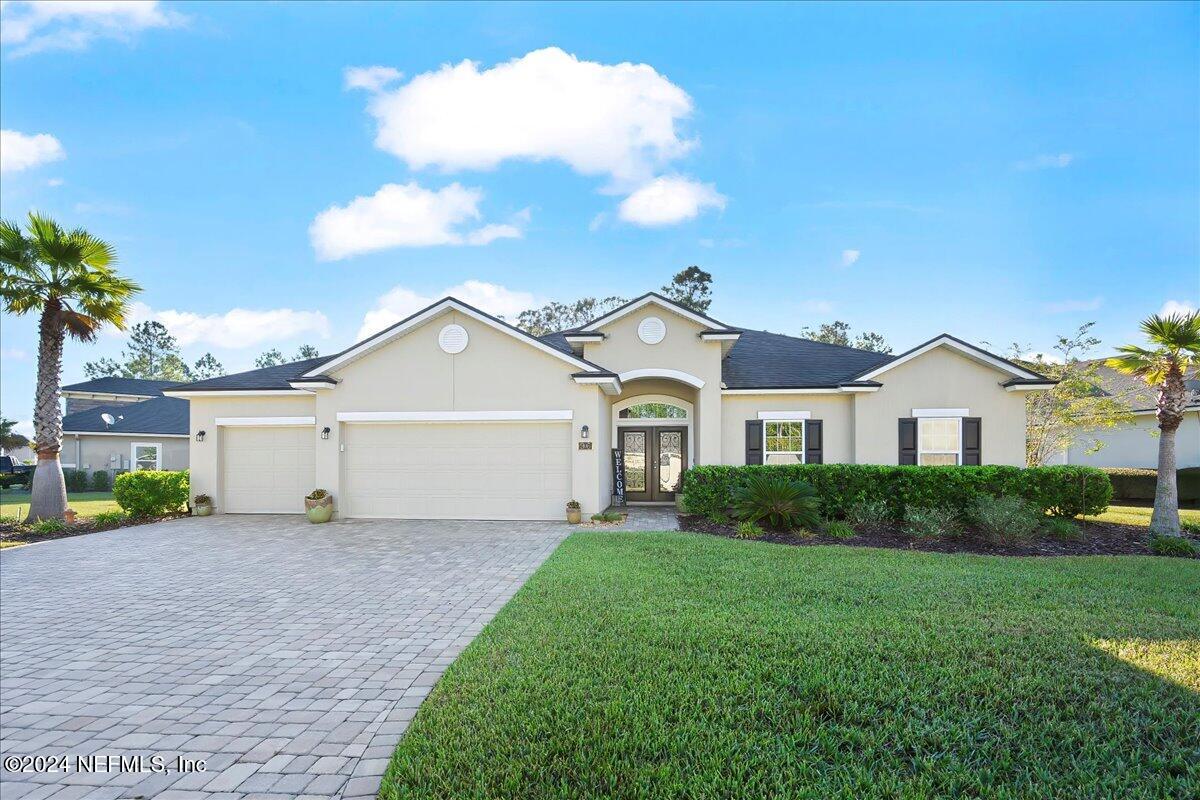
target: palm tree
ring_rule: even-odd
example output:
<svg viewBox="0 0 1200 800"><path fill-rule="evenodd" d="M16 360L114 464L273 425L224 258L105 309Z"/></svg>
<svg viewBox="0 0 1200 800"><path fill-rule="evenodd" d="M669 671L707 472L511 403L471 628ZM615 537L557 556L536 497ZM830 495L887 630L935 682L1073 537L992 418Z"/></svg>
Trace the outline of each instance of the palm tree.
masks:
<svg viewBox="0 0 1200 800"><path fill-rule="evenodd" d="M59 454L62 439L61 380L63 346L66 335L82 341L92 341L103 324L109 323L123 329L129 300L141 289L137 284L112 270L116 259L114 247L79 228L68 232L47 216L30 211L24 233L16 223L0 220L0 299L7 314L22 315L35 311L40 313L37 379L33 420L37 463L33 476L28 521L62 516L68 504Z"/></svg>
<svg viewBox="0 0 1200 800"><path fill-rule="evenodd" d="M1200 312L1165 316L1153 315L1139 325L1153 349L1132 345L1118 347L1119 355L1108 360L1107 364L1114 369L1141 378L1158 391L1156 416L1160 430L1156 493L1150 528L1153 535L1180 536L1176 466L1175 438L1189 400L1189 392L1185 384L1185 373L1200 360Z"/></svg>
<svg viewBox="0 0 1200 800"><path fill-rule="evenodd" d="M24 436L15 431L16 422L2 417L0 417L0 448L6 451L14 451L29 445L29 440Z"/></svg>

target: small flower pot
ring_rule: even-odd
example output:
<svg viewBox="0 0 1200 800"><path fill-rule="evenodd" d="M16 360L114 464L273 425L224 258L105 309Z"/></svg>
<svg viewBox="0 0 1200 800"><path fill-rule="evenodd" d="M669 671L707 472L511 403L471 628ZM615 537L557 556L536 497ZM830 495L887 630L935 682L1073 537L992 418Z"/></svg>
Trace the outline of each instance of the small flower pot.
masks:
<svg viewBox="0 0 1200 800"><path fill-rule="evenodd" d="M330 520L334 511L333 500L332 495L327 495L317 499L305 498L304 502L307 516L310 522L314 524L326 523Z"/></svg>
<svg viewBox="0 0 1200 800"><path fill-rule="evenodd" d="M69 525L74 525L76 521L77 512L69 508L64 511L64 522Z"/></svg>
<svg viewBox="0 0 1200 800"><path fill-rule="evenodd" d="M193 506L193 515L199 517L211 516L213 512L213 506L210 504L201 504Z"/></svg>
<svg viewBox="0 0 1200 800"><path fill-rule="evenodd" d="M581 509L577 508L572 509L567 509L566 516L569 524L579 524L581 521Z"/></svg>

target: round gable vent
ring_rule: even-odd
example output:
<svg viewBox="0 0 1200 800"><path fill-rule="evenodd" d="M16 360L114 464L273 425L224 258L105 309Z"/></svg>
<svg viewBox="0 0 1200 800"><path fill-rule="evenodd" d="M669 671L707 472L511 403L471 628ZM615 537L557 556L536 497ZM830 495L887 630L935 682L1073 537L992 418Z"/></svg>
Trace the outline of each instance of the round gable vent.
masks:
<svg viewBox="0 0 1200 800"><path fill-rule="evenodd" d="M438 342L441 349L448 354L457 354L462 352L466 349L469 339L466 329L457 324L449 324L442 328L438 337Z"/></svg>
<svg viewBox="0 0 1200 800"><path fill-rule="evenodd" d="M641 321L638 327L638 336L644 343L652 345L660 343L665 338L666 332L666 327L664 321L657 317L647 317Z"/></svg>

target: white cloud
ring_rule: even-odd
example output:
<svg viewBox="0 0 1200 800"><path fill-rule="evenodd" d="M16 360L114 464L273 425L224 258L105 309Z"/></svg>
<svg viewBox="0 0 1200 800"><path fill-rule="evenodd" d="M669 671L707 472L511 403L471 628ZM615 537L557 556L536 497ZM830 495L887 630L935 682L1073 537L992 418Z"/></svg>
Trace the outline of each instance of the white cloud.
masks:
<svg viewBox="0 0 1200 800"><path fill-rule="evenodd" d="M680 176L661 176L639 188L621 202L618 209L618 215L622 220L643 226L659 226L673 224L696 218L705 208L725 209L727 199L717 191L713 184L705 184Z"/></svg>
<svg viewBox="0 0 1200 800"><path fill-rule="evenodd" d="M1159 316L1171 316L1188 315L1197 311L1197 307L1189 301L1168 300L1159 311Z"/></svg>
<svg viewBox="0 0 1200 800"><path fill-rule="evenodd" d="M187 22L186 16L165 9L155 0L66 0L58 2L30 2L26 0L11 0L0 5L0 15L3 23L0 27L0 42L17 46L12 55L20 56L47 50L82 50L100 37L128 41L137 33L147 29L177 26Z"/></svg>
<svg viewBox="0 0 1200 800"><path fill-rule="evenodd" d="M59 187L65 184L64 179L60 178L51 178L46 181L47 186L52 187Z"/></svg>
<svg viewBox="0 0 1200 800"><path fill-rule="evenodd" d="M13 430L17 433L22 435L31 440L34 438L34 431L33 424L31 419L17 420Z"/></svg>
<svg viewBox="0 0 1200 800"><path fill-rule="evenodd" d="M45 133L32 135L24 134L14 130L0 130L0 172L15 172L38 166L42 164L65 159L66 153L60 142L53 136Z"/></svg>
<svg viewBox="0 0 1200 800"><path fill-rule="evenodd" d="M0 359L19 360L24 360L28 357L28 353L22 349L13 347L11 348L0 348Z"/></svg>
<svg viewBox="0 0 1200 800"><path fill-rule="evenodd" d="M446 296L452 296L487 313L509 319L516 318L522 311L542 305L544 301L531 293L509 289L503 286L472 279L430 295L420 293L403 286L396 286L379 298L374 308L366 313L357 337L361 340L407 317Z"/></svg>
<svg viewBox="0 0 1200 800"><path fill-rule="evenodd" d="M1019 162L1015 165L1017 169L1026 171L1048 169L1060 169L1070 166L1075 157L1072 153L1063 153L1054 154L1043 154L1027 160Z"/></svg>
<svg viewBox="0 0 1200 800"><path fill-rule="evenodd" d="M402 79L404 74L392 67L380 66L372 66L368 67L346 67L343 73L344 79L344 88L349 89L363 89L373 93L379 91L388 85Z"/></svg>
<svg viewBox="0 0 1200 800"><path fill-rule="evenodd" d="M588 228L589 232L595 232L601 229L606 223L609 216L608 212L603 211L596 214L589 223Z"/></svg>
<svg viewBox="0 0 1200 800"><path fill-rule="evenodd" d="M1066 313L1088 311L1093 311L1099 309L1103 303L1103 298L1098 296L1093 298L1081 299L1070 299L1046 303L1043 308L1046 313Z"/></svg>
<svg viewBox="0 0 1200 800"><path fill-rule="evenodd" d="M1039 361L1050 364L1064 364L1064 359L1059 355L1042 351L1029 351L1020 354L1019 358L1024 361Z"/></svg>
<svg viewBox="0 0 1200 800"><path fill-rule="evenodd" d="M222 314L205 314L175 310L155 310L143 303L134 303L129 316L130 324L151 320L163 323L182 347L198 344L234 349L253 347L266 342L284 341L303 334L328 338L330 334L329 321L323 313L315 311L299 311L288 308L261 310L236 308Z"/></svg>
<svg viewBox="0 0 1200 800"><path fill-rule="evenodd" d="M861 251L854 249L844 249L841 254L841 265L844 267L848 267L854 265L859 259L861 255Z"/></svg>
<svg viewBox="0 0 1200 800"><path fill-rule="evenodd" d="M812 299L801 302L801 307L806 311L819 314L827 314L832 313L834 309L834 305L831 301L823 299Z"/></svg>
<svg viewBox="0 0 1200 800"><path fill-rule="evenodd" d="M395 90L374 95L367 109L378 120L377 147L404 160L411 168L437 167L445 171L493 169L506 159L561 161L583 175L608 175L616 187L632 187L649 179L665 164L688 153L697 143L683 136L677 126L693 113L692 99L648 64L623 63L611 65L581 60L553 46L484 70L469 60L418 75Z"/></svg>
<svg viewBox="0 0 1200 800"><path fill-rule="evenodd" d="M359 196L345 207L333 206L317 215L309 230L311 242L320 260L338 260L351 256L390 248L444 245L482 245L501 238L521 238L521 224L529 219L528 208L515 215L509 224L489 224L468 232L461 229L462 224L480 219L479 204L484 196L482 190L453 183L437 191L425 189L413 182L404 185L386 184L371 196Z"/></svg>

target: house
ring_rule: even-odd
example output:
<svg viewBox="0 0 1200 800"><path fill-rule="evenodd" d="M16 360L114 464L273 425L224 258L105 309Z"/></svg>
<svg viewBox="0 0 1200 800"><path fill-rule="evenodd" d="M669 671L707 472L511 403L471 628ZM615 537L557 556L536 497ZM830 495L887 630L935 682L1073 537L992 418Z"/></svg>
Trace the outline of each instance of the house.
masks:
<svg viewBox="0 0 1200 800"><path fill-rule="evenodd" d="M105 377L65 386L62 391L65 402L63 425L62 466L92 473L98 470L114 472L135 469L183 470L188 468L188 400L165 397L162 390L179 385L175 382L112 377Z"/></svg>
<svg viewBox="0 0 1200 800"><path fill-rule="evenodd" d="M829 462L896 464L1025 464L1025 392L1049 388L1051 380L946 334L896 356L729 326L650 292L579 328L537 338L453 298L446 298L335 355L167 388L165 396L190 400L192 490L212 495L220 512L288 513L302 510L301 497L316 486L331 491L342 517L561 519L566 501L578 499L586 513L603 510L614 492L613 450L623 452L626 496L630 502L671 502L683 469L698 464Z"/></svg>
<svg viewBox="0 0 1200 800"><path fill-rule="evenodd" d="M1156 415L1157 392L1142 379L1122 373L1101 364L1096 367L1097 391L1127 403L1132 412L1132 422L1105 429L1083 429L1078 441L1062 454L1062 463L1100 467L1157 468L1159 433ZM1200 468L1200 369L1186 375L1185 383L1192 393L1183 421L1176 434L1177 469Z"/></svg>

